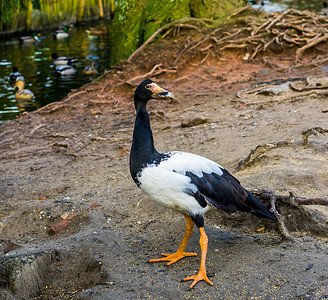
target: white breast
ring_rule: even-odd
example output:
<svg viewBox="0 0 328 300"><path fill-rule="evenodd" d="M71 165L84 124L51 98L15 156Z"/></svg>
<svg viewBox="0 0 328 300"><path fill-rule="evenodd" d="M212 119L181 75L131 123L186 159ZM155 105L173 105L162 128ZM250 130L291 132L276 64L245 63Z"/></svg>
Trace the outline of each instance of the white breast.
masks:
<svg viewBox="0 0 328 300"><path fill-rule="evenodd" d="M185 192L186 190L190 189L197 192L197 187L192 183L190 178L184 175L187 170L183 172L182 168L184 164L180 161L177 165L175 162L179 162L179 159L171 161L180 152L176 152L167 160L165 160L158 165L152 165L143 169L138 178L140 184L140 188L154 200L165 206L175 210L193 215L200 214L204 215L209 208L209 206L204 208L200 206L196 199ZM198 169L197 175L201 173ZM194 167L193 174L196 169ZM207 166L206 170L211 171L209 170Z"/></svg>

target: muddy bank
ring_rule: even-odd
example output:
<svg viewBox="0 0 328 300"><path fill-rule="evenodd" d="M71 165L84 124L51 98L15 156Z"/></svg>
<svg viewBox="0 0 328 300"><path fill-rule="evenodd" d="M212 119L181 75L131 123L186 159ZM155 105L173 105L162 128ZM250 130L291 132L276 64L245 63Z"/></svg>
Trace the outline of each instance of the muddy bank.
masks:
<svg viewBox="0 0 328 300"><path fill-rule="evenodd" d="M187 290L188 282L178 282L183 278L194 274L199 268L199 257L185 259L172 266L146 263L149 259L159 257L160 253L176 251L184 232L184 218L149 200L134 184L129 174L128 160L135 115L132 100L135 86L145 77L149 77L176 95L177 102L151 102L149 106L155 143L159 151L181 150L202 155L218 162L232 172L247 188L267 188L285 196L292 190L297 196L327 198L327 135L310 136L307 146L302 144L302 131L317 126L327 129L327 96L325 82L325 61L317 59L327 55L323 47L304 53L303 61L316 61L316 66L297 67L290 62L295 60L296 51L270 52L271 60L283 62L287 68L267 64L260 51L256 61L244 60L245 52L230 50L217 55L203 53L214 49L188 51L179 65L174 65L178 55L191 40L198 41L199 33L187 30L152 44L136 55L130 64L122 63L98 80L71 93L65 99L1 125L1 194L0 226L2 251L1 262L1 299L105 299L113 298L162 299L190 298L203 299L323 299L328 296L327 255L327 208L323 205L292 205L277 201L277 210L284 216L286 225L294 241L283 240L277 224L242 213L229 216L219 211L211 211L206 218L206 229L209 239L207 268L214 286L201 282L191 291ZM259 145L286 140L292 141L288 146L271 148L238 172L233 170ZM186 250L199 252L199 234L195 229ZM182 122L195 117L205 121L191 127L181 126ZM323 78L320 85L314 84L310 90L307 82L313 78ZM298 89L282 88L284 83L290 83Z"/></svg>

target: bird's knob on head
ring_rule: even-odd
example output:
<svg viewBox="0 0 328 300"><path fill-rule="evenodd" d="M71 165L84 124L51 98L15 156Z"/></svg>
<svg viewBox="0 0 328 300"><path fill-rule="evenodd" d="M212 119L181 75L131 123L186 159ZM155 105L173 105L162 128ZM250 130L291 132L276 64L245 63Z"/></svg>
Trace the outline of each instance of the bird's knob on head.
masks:
<svg viewBox="0 0 328 300"><path fill-rule="evenodd" d="M152 99L163 100L169 100L174 99L174 94L162 88L151 80L147 79L142 82L139 85L136 89L135 94L134 93L135 100L140 101L147 102Z"/></svg>

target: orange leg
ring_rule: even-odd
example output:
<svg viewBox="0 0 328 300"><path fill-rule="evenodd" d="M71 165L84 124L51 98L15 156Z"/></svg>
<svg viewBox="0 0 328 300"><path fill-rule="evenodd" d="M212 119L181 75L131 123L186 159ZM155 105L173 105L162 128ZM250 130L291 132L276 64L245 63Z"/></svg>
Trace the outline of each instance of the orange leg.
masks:
<svg viewBox="0 0 328 300"><path fill-rule="evenodd" d="M206 269L205 264L207 251L208 245L208 240L204 227L198 229L200 229L200 238L199 242L201 247L201 263L200 268L198 274L184 279L183 281L192 280L194 282L190 285L190 289L194 287L196 283L202 280L205 280L208 284L213 285L213 284L208 278L206 274Z"/></svg>
<svg viewBox="0 0 328 300"><path fill-rule="evenodd" d="M186 221L186 231L182 241L178 249L175 253L171 254L162 253L161 255L165 257L162 258L149 260L149 262L159 262L168 261L167 265L170 265L185 257L190 256L197 256L197 253L188 253L184 252L186 248L187 244L188 241L193 231L194 223L189 215L184 214Z"/></svg>

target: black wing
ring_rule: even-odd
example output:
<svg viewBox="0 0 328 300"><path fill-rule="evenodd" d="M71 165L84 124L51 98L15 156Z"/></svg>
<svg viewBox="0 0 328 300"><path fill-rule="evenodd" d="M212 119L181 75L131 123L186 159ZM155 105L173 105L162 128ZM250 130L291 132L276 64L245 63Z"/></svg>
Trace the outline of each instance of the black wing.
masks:
<svg viewBox="0 0 328 300"><path fill-rule="evenodd" d="M200 195L197 195L197 198L203 197L208 202L214 206L228 213L236 212L237 210L242 211L250 212L259 217L266 217L276 221L277 220L271 213L267 207L263 204L253 195L241 186L239 181L226 170L222 168L223 174L221 175L214 173L208 174L204 172L202 177L199 177L191 172L186 172L185 175L191 178L191 182L196 185L199 191Z"/></svg>

